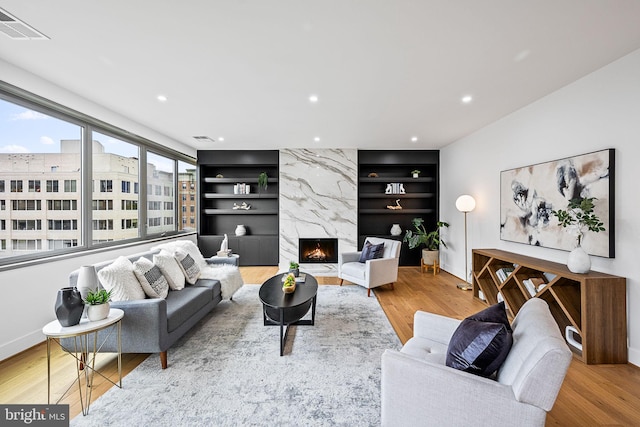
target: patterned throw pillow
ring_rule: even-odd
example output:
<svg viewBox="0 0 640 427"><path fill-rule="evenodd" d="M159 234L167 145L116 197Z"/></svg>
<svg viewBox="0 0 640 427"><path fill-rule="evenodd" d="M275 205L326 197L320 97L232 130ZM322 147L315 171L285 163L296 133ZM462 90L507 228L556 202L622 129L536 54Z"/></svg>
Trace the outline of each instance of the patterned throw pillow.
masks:
<svg viewBox="0 0 640 427"><path fill-rule="evenodd" d="M141 256L138 260L133 263L134 268L134 272L146 295L151 298L166 298L169 289L169 285L166 278L162 273L159 267L150 260Z"/></svg>
<svg viewBox="0 0 640 427"><path fill-rule="evenodd" d="M360 257L359 262L364 263L368 260L373 259L377 259L382 258L384 251L384 243L374 245L367 241L364 246Z"/></svg>
<svg viewBox="0 0 640 427"><path fill-rule="evenodd" d="M183 272L187 283L191 284L195 284L200 275L200 268L189 254L184 251L178 249L174 252L174 256Z"/></svg>
<svg viewBox="0 0 640 427"><path fill-rule="evenodd" d="M146 298L145 293L140 284L133 270L133 265L130 260L123 256L120 256L110 264L98 271L98 275L101 285L108 291L112 291L111 300L115 301L140 300Z"/></svg>
<svg viewBox="0 0 640 427"><path fill-rule="evenodd" d="M184 288L185 284L185 276L180 266L172 254L164 250L163 250L158 254L153 255L153 263L158 266L167 280L167 281L171 290L180 290Z"/></svg>

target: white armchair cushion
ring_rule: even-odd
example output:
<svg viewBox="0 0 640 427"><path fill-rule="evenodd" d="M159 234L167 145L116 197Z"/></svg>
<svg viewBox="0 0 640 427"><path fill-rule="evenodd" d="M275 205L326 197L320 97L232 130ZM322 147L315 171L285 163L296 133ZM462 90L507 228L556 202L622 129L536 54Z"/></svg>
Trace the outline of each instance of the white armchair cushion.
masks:
<svg viewBox="0 0 640 427"><path fill-rule="evenodd" d="M342 269L342 273L349 276L358 278L362 280L365 280L366 267L366 263L354 262L343 264Z"/></svg>

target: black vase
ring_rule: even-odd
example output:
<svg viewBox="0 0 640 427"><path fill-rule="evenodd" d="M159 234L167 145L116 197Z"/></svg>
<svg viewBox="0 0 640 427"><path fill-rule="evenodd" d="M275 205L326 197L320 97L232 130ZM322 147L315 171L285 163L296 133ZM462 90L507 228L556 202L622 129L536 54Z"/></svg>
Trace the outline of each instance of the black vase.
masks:
<svg viewBox="0 0 640 427"><path fill-rule="evenodd" d="M79 323L84 309L84 304L82 300L80 292L74 287L66 287L59 290L57 296L55 306L55 311L57 319L63 327L72 326Z"/></svg>

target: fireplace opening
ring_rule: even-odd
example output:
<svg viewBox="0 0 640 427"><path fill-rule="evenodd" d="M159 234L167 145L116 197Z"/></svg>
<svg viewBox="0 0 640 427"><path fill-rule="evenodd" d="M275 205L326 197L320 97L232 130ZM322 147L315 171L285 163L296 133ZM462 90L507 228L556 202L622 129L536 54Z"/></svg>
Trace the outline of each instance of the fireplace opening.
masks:
<svg viewBox="0 0 640 427"><path fill-rule="evenodd" d="M327 238L305 239L300 238L299 241L299 263L338 263L338 239L334 238Z"/></svg>

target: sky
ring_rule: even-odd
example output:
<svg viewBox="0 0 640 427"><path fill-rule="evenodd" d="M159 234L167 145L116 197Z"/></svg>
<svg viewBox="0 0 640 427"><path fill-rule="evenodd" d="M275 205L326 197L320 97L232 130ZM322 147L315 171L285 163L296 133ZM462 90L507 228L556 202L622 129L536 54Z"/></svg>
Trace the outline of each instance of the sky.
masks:
<svg viewBox="0 0 640 427"><path fill-rule="evenodd" d="M0 100L0 153L60 153L60 141L65 139L80 140L82 136L82 127L1 99ZM112 153L128 157L139 157L138 150L136 146L109 136L94 132L93 137L105 147L105 152ZM172 162L156 156L150 155L148 159L163 171L172 171ZM181 171L186 167L194 168L179 161Z"/></svg>

